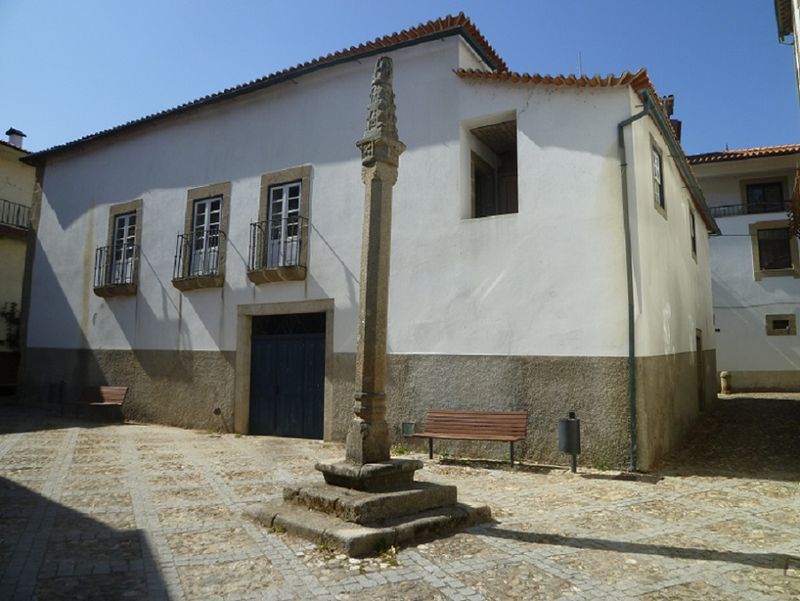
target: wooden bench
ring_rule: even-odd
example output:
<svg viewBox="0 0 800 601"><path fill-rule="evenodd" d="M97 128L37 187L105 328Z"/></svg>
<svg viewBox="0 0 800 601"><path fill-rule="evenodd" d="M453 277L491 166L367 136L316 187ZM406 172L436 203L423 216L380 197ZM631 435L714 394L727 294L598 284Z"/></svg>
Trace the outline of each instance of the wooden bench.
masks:
<svg viewBox="0 0 800 601"><path fill-rule="evenodd" d="M65 405L69 407L75 417L84 417L112 421L122 421L121 407L127 395L128 387L113 386L86 387L78 402L62 402L62 416Z"/></svg>
<svg viewBox="0 0 800 601"><path fill-rule="evenodd" d="M514 462L514 442L524 440L527 435L528 413L524 411L516 412L495 412L461 411L441 409L430 409L427 414L423 432L413 434L414 437L429 438L429 458L433 458L433 439L468 440L482 440L510 442L510 460L513 468Z"/></svg>

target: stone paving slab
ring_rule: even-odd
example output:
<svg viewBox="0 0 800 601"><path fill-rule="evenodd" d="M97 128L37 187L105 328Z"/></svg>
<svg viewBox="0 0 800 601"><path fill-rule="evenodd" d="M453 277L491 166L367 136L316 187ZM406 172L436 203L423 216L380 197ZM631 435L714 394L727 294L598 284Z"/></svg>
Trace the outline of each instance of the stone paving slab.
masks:
<svg viewBox="0 0 800 601"><path fill-rule="evenodd" d="M254 503L280 502L283 486L319 479L313 464L342 458L342 445L315 441L213 434L158 426L90 424L0 407L0 599L309 600L454 600L547 599L569 601L596 599L644 601L800 599L800 457L796 441L783 431L772 435L750 417L754 414L784 415L780 422L800 424L797 399L780 399L765 409L770 397L753 400L735 397L720 404L724 412L704 426L694 445L667 462L657 476L640 481L618 480L615 473L584 469L578 476L562 470L513 469L480 462L425 460L418 480L458 486L460 500L490 505L495 521L448 538L358 561L325 547L256 525L243 514Z"/></svg>

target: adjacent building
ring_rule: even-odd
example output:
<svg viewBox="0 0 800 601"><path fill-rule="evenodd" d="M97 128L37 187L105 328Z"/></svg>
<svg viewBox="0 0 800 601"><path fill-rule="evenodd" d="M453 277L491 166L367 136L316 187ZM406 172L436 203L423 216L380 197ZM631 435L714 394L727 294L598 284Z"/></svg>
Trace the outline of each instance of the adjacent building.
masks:
<svg viewBox="0 0 800 601"><path fill-rule="evenodd" d="M30 210L34 181L34 168L21 162L20 158L27 156L28 152L22 149L24 133L11 127L6 133L8 140L0 140L0 259L0 337L0 397L15 393L19 361L20 336L19 327L21 313L26 251L29 228Z"/></svg>
<svg viewBox="0 0 800 601"><path fill-rule="evenodd" d="M800 23L800 0L775 0L775 10L778 32L779 42L794 45L795 72L798 89L798 94L800 98L800 45L798 45L796 37Z"/></svg>
<svg viewBox="0 0 800 601"><path fill-rule="evenodd" d="M714 152L690 156L689 160L702 186L711 210L723 234L712 239L710 244L714 310L717 330L717 368L730 373L730 384L733 391L800 391L800 339L797 334L798 308L800 304L800 256L798 252L798 238L793 234L789 214L800 144Z"/></svg>
<svg viewBox="0 0 800 601"><path fill-rule="evenodd" d="M718 230L646 72L604 77L531 75L511 72L470 20L460 15L430 22L33 155L25 160L38 168L36 242L24 369L27 399L41 402L56 385L67 395L78 395L82 387L107 383L131 388L124 408L129 418L198 428L217 427L248 433L343 440L352 413L363 198L359 152L354 143L363 132L372 71L377 56L392 56L400 138L406 144L394 193L388 335L389 360L388 419L396 441L401 440L401 422L421 423L428 408L529 410L529 438L520 450L528 458L558 462L556 424L571 409L583 419L584 462L647 468L679 442L716 390L708 235ZM504 453L505 446L488 444L449 451Z"/></svg>

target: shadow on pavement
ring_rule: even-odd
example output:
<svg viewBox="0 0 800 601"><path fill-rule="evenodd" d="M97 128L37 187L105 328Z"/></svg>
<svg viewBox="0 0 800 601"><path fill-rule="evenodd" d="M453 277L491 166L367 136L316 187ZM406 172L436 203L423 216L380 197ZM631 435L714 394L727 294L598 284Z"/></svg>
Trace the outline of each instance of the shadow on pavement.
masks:
<svg viewBox="0 0 800 601"><path fill-rule="evenodd" d="M168 599L166 586L143 532L137 529L117 529L90 516L55 502L42 495L11 480L0 477L0 599L73 599L90 600L113 599Z"/></svg>
<svg viewBox="0 0 800 601"><path fill-rule="evenodd" d="M539 544L562 546L573 548L610 551L620 553L654 555L680 559L725 562L755 567L785 569L791 564L800 563L800 557L777 553L747 553L732 551L722 551L700 548L680 547L592 538L519 531L489 526L480 529L481 534L499 538Z"/></svg>
<svg viewBox="0 0 800 601"><path fill-rule="evenodd" d="M686 446L662 463L655 471L663 476L715 476L777 480L796 482L800 481L800 400L761 395L761 398L722 398L703 417L687 438Z"/></svg>
<svg viewBox="0 0 800 601"><path fill-rule="evenodd" d="M105 427L110 423L61 416L55 413L55 408L47 409L39 407L26 407L18 405L0 406L0 435L61 429L72 427L88 428Z"/></svg>

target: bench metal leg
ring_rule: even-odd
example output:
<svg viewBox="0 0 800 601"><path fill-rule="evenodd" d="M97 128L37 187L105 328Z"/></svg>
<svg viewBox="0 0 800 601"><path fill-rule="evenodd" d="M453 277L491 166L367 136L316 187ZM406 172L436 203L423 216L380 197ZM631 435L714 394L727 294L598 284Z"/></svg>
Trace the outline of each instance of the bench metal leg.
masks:
<svg viewBox="0 0 800 601"><path fill-rule="evenodd" d="M433 459L433 439L431 438L429 438L429 459Z"/></svg>
<svg viewBox="0 0 800 601"><path fill-rule="evenodd" d="M510 460L511 466L513 469L514 463L514 443L512 440L510 443Z"/></svg>

